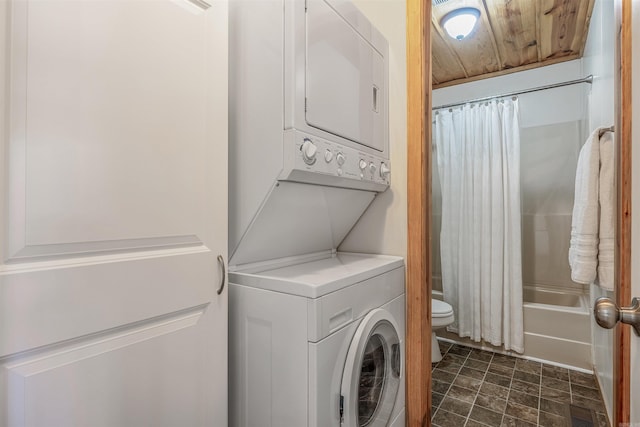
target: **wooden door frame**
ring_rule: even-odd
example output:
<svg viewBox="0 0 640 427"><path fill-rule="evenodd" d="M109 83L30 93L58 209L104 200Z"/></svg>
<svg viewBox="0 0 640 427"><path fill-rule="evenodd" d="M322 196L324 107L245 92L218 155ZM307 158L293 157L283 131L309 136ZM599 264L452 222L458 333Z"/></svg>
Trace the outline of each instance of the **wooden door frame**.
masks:
<svg viewBox="0 0 640 427"><path fill-rule="evenodd" d="M431 1L407 0L406 6L407 46L407 213L408 226L407 247L407 274L406 295L407 301L406 354L406 399L407 427L430 426L431 406L431 237L431 87ZM617 206L616 301L619 306L627 306L631 299L631 191L632 55L632 0L616 0L616 22L621 23L616 52L616 63L620 65L616 86L616 155L619 160L617 178ZM620 324L615 328L613 358L614 407L613 411L614 425L630 422L630 326Z"/></svg>
<svg viewBox="0 0 640 427"><path fill-rule="evenodd" d="M616 0L616 24L620 25L616 47L616 63L620 66L615 71L615 91L616 129L615 133L616 147L616 157L618 161L618 170L616 178L618 207L617 211L615 265L616 276L615 299L618 306L629 306L631 298L631 186L632 111L632 0ZM613 371L613 421L616 426L630 422L630 355L631 335L630 326L619 323L614 330Z"/></svg>
<svg viewBox="0 0 640 427"><path fill-rule="evenodd" d="M407 426L418 427L430 425L431 411L431 252L430 236L431 216L431 82L431 43L430 39L431 1L417 0L407 0L406 6L407 20L407 38L406 42L407 62L407 210L408 235L407 239L406 326L406 414Z"/></svg>

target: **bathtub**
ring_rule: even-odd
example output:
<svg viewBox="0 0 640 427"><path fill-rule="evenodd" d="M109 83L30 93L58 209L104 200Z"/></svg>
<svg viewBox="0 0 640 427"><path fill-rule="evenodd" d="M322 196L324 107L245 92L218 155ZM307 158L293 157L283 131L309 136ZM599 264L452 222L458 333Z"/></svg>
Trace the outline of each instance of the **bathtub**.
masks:
<svg viewBox="0 0 640 427"><path fill-rule="evenodd" d="M565 290L561 291L537 286L530 285L523 288L523 306L525 341L525 356L549 361L582 369L592 370L591 351L591 312L588 301L588 296L579 291Z"/></svg>
<svg viewBox="0 0 640 427"><path fill-rule="evenodd" d="M591 354L590 311L588 300L588 296L576 290L559 291L541 286L529 285L523 288L524 341L525 351L524 356L584 370L592 370ZM467 338L460 338L455 334L444 331L437 334L450 340L470 345L479 346ZM442 291L432 291L433 298L442 300ZM484 343L481 347L495 351L503 350Z"/></svg>

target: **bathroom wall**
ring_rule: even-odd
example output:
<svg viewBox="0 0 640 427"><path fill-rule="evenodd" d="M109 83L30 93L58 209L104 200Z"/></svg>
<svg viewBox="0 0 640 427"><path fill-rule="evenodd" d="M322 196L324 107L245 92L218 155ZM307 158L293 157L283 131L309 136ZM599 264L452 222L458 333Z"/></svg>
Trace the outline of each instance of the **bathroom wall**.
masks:
<svg viewBox="0 0 640 427"><path fill-rule="evenodd" d="M595 0L587 42L583 59L583 67L585 74L594 74L594 82L588 95L588 128L593 129L599 126L611 126L615 122L614 111L614 77L615 27L614 2L607 0ZM613 356L613 332L599 327L592 318L592 350L595 369L609 414L612 407L613 397L613 382L612 378ZM591 285L590 293L591 307L598 296L606 296L613 297L613 293L605 291L595 285Z"/></svg>
<svg viewBox="0 0 640 427"><path fill-rule="evenodd" d="M390 127L391 185L389 189L375 198L372 204L360 219L339 247L341 251L390 254L406 257L407 214L406 155L407 115L406 110L406 12L404 0L355 0L354 2L388 40L389 44L389 123Z"/></svg>
<svg viewBox="0 0 640 427"><path fill-rule="evenodd" d="M523 283L529 285L584 291L582 286L571 281L567 258L569 243L576 166L579 150L584 140L587 83L520 95L521 156L523 271ZM549 84L583 78L582 61L577 60L508 75L435 90L433 96L435 106L506 93ZM436 168L433 172L433 263L434 267L433 286L435 290L441 290L439 240L441 217L441 191Z"/></svg>

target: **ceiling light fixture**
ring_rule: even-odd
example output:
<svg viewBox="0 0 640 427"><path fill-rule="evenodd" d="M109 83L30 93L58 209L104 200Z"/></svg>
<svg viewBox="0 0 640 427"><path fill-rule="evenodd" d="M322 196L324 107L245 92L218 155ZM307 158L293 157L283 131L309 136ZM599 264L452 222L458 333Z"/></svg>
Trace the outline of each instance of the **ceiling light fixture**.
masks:
<svg viewBox="0 0 640 427"><path fill-rule="evenodd" d="M441 24L449 36L457 40L461 40L468 36L473 30L480 15L480 10L473 8L467 7L454 10L446 14L441 20Z"/></svg>

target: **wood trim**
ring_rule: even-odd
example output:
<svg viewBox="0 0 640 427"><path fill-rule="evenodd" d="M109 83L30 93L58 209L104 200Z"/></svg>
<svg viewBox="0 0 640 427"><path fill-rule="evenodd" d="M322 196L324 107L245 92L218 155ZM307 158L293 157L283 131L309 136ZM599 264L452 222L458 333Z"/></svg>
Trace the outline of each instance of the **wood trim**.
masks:
<svg viewBox="0 0 640 427"><path fill-rule="evenodd" d="M616 0L616 19L621 28L616 49L616 63L621 65L616 77L616 147L616 154L618 162L617 187L618 205L616 235L617 246L615 264L617 279L615 298L618 306L629 306L631 299L631 183L632 113L632 0ZM630 420L630 326L619 323L616 327L614 334L613 371L614 425L627 424Z"/></svg>
<svg viewBox="0 0 640 427"><path fill-rule="evenodd" d="M542 66L539 62L527 64L517 67L506 69L484 74L449 81L433 86L433 89L438 89L446 87L480 80L499 76L532 69L555 64L581 58L578 54L546 60Z"/></svg>
<svg viewBox="0 0 640 427"><path fill-rule="evenodd" d="M408 222L406 294L407 304L406 351L406 425L410 427L429 426L431 413L431 273L430 256L431 194L430 180L431 144L431 27L431 1L408 0L406 5L407 13L407 186L407 218Z"/></svg>

